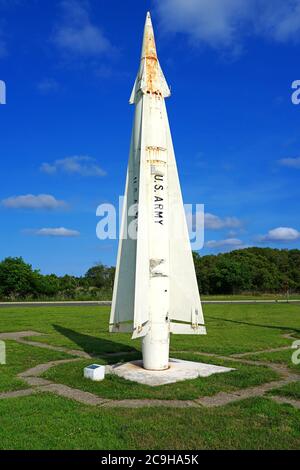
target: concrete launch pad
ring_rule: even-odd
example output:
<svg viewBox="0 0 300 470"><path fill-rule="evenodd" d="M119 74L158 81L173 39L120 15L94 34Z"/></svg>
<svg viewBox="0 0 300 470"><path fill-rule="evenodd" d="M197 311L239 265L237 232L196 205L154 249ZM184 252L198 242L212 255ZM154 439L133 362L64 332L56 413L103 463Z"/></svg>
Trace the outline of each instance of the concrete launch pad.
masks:
<svg viewBox="0 0 300 470"><path fill-rule="evenodd" d="M187 361L176 359L170 359L169 365L169 369L161 371L144 370L142 360L125 363L120 363L110 366L106 366L106 373L116 375L125 379L146 385L153 386L158 386L201 377L207 377L214 374L228 372L236 369L234 369L210 364Z"/></svg>

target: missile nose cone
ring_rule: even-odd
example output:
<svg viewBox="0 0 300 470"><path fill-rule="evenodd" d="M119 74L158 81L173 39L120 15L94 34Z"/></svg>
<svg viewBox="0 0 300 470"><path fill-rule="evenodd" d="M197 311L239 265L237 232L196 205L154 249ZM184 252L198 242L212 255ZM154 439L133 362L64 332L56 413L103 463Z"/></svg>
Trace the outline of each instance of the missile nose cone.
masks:
<svg viewBox="0 0 300 470"><path fill-rule="evenodd" d="M146 24L153 26L152 25L151 15L149 11L148 10L146 17Z"/></svg>
<svg viewBox="0 0 300 470"><path fill-rule="evenodd" d="M159 96L167 97L170 96L170 91L160 66L158 59L155 41L155 39L150 12L147 12L144 30L143 41L141 56L141 62L137 78L134 85L130 99L131 104L135 103L136 97L139 90L142 90L143 93L152 94Z"/></svg>
<svg viewBox="0 0 300 470"><path fill-rule="evenodd" d="M155 41L154 33L152 23L150 12L147 12L145 26L144 31L144 35L142 51L142 58L147 58L151 57L153 59L157 59L157 55Z"/></svg>

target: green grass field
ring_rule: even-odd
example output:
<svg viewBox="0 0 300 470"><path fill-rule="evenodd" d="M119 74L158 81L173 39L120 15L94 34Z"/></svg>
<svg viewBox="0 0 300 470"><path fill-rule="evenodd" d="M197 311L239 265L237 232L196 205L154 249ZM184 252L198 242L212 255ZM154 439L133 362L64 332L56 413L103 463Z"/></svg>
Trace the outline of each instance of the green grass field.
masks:
<svg viewBox="0 0 300 470"><path fill-rule="evenodd" d="M260 293L256 294L246 293L245 294L227 295L202 295L201 298L203 300L226 300L230 301L235 300L288 300L286 299L293 300L300 300L300 294L291 294L287 295L286 293L279 294L269 293Z"/></svg>
<svg viewBox="0 0 300 470"><path fill-rule="evenodd" d="M65 359L71 356L61 352L51 351L32 347L27 345L21 344L11 341L6 341L6 351L7 357L6 359L7 365L0 365L0 393L16 390L28 388L25 382L15 377L17 374L37 365L43 363L55 360Z"/></svg>
<svg viewBox="0 0 300 470"><path fill-rule="evenodd" d="M9 307L0 309L0 332L17 332L31 330L42 334L28 338L22 343L12 340L6 341L7 353L7 365L0 365L0 393L30 389L30 385L16 375L40 364L74 357L66 351L48 350L46 345L81 351L94 355L96 359L80 358L74 362L56 364L39 376L55 384L62 384L110 400L195 400L202 397L211 397L220 393L237 395L251 387L257 387L282 379L281 373L271 365L285 367L292 374L300 374L300 366L291 362L292 348L268 353L268 349L290 347L294 338L300 338L300 305L204 305L204 312L208 333L207 337L173 336L171 342L171 357L223 365L236 369L228 373L152 388L107 375L103 382L97 383L83 379L83 367L92 362L106 364L131 360L141 357L140 342L131 340L129 335L107 333L109 307L37 307L19 308ZM200 405L194 408L166 408L159 406L138 408L90 406L74 400L36 389L34 395L0 399L0 449L297 449L300 445L300 410L288 404L274 403L272 395L300 400L300 381L280 387L275 387L263 396L255 396L220 406L209 408ZM28 340L41 343L45 348L25 344ZM239 358L231 355L250 353ZM247 364L243 359L252 361Z"/></svg>

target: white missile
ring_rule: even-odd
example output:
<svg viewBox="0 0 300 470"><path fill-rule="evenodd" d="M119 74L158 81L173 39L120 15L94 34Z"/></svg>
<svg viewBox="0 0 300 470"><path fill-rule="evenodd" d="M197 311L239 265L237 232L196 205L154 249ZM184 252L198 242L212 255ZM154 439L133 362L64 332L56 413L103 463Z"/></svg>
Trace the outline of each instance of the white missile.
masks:
<svg viewBox="0 0 300 470"><path fill-rule="evenodd" d="M135 112L130 151L118 254L110 322L110 332L133 332L132 339L142 337L143 367L149 370L166 370L169 366L169 347L170 333L181 334L206 334L202 309L195 271L171 135L165 103L165 98L170 96L170 91L158 60L150 13L147 13L144 34L140 67L129 102L135 105Z"/></svg>

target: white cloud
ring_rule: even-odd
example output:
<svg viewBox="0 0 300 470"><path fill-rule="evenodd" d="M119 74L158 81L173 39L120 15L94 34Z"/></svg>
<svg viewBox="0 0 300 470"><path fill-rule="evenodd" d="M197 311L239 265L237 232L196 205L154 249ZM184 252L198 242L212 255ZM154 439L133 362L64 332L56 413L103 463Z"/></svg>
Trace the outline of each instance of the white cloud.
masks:
<svg viewBox="0 0 300 470"><path fill-rule="evenodd" d="M297 230L293 228L287 227L279 227L268 231L266 235L259 237L259 241L264 242L282 242L295 241L300 239L300 232Z"/></svg>
<svg viewBox="0 0 300 470"><path fill-rule="evenodd" d="M210 229L217 230L225 228L237 228L241 226L241 222L238 218L234 217L229 217L221 218L213 214L209 213L205 213L204 220L205 227L206 229Z"/></svg>
<svg viewBox="0 0 300 470"><path fill-rule="evenodd" d="M61 200L57 200L54 196L45 194L35 195L29 194L27 195L15 196L4 199L0 202L3 206L9 209L44 209L51 210L64 208L67 206L66 202Z"/></svg>
<svg viewBox="0 0 300 470"><path fill-rule="evenodd" d="M43 228L38 230L34 232L36 234L34 235L42 236L63 237L75 237L80 235L80 232L73 230L67 229L63 227L59 227L61 228Z"/></svg>
<svg viewBox="0 0 300 470"><path fill-rule="evenodd" d="M57 25L53 38L54 44L64 52L87 57L94 57L112 52L114 49L110 42L105 36L101 29L92 23L89 10L89 1L71 0L62 0L60 4L62 12L62 19L59 25Z"/></svg>
<svg viewBox="0 0 300 470"><path fill-rule="evenodd" d="M291 40L299 41L300 29L300 0L163 0L165 1L155 0L156 8L158 12L162 26L165 31L172 32L186 33L196 43L204 43L214 48L229 49L237 53L241 50L243 39L251 34L280 42L285 42Z"/></svg>
<svg viewBox="0 0 300 470"><path fill-rule="evenodd" d="M280 165L292 168L300 169L300 157L296 158L286 158L279 160L279 163Z"/></svg>
<svg viewBox="0 0 300 470"><path fill-rule="evenodd" d="M191 232L195 232L197 228L199 230L203 228L204 222L204 215L203 211L198 210L197 212L190 212L191 208L189 207L185 209L185 213L188 229Z"/></svg>
<svg viewBox="0 0 300 470"><path fill-rule="evenodd" d="M240 239L232 238L227 238L229 239L217 240L211 240L205 243L205 246L209 248L213 248L230 247L242 247L243 243Z"/></svg>
<svg viewBox="0 0 300 470"><path fill-rule="evenodd" d="M205 230L209 229L210 230L233 229L237 229L241 227L242 223L237 217L226 217L222 218L213 214L209 213L204 213L201 211L194 213L190 212L190 207L186 212L186 218L189 231L193 233L196 229L202 229L203 225Z"/></svg>
<svg viewBox="0 0 300 470"><path fill-rule="evenodd" d="M106 172L96 163L96 160L91 157L87 156L73 156L62 159L54 161L55 162L51 164L47 163L43 163L40 169L43 172L49 174L54 174L58 172L61 172L69 174L75 174L83 176L105 176Z"/></svg>

